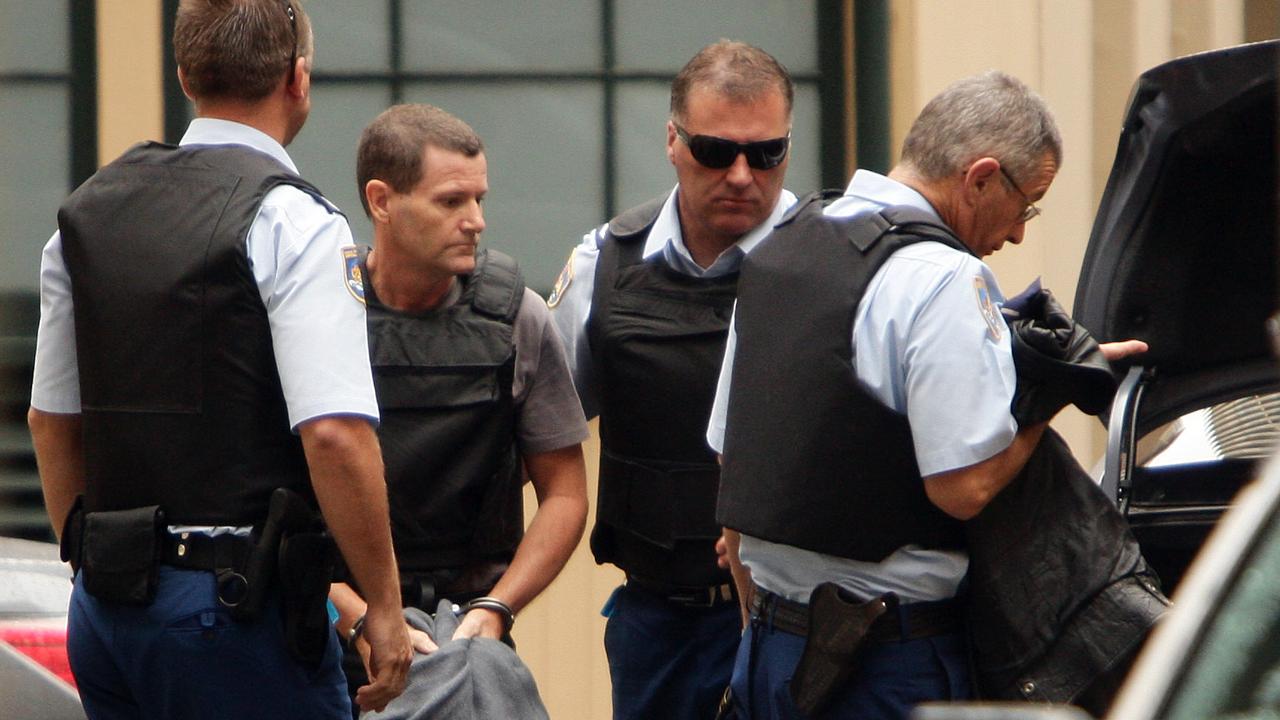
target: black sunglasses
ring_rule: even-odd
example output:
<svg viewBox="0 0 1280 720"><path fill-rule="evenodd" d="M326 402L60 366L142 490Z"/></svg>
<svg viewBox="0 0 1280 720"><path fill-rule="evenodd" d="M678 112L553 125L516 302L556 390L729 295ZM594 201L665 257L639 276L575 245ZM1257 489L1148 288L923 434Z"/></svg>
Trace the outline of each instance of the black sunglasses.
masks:
<svg viewBox="0 0 1280 720"><path fill-rule="evenodd" d="M688 147L695 160L708 168L723 169L732 166L739 154L745 155L748 165L756 170L767 170L779 166L786 157L789 147L790 131L786 136L772 139L743 143L708 135L689 135L680 125L675 125L677 135Z"/></svg>

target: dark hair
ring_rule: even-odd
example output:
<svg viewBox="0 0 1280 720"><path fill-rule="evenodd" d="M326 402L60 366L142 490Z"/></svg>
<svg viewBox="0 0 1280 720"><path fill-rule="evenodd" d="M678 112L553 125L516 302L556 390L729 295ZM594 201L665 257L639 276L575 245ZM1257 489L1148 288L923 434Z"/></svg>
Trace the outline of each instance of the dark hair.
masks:
<svg viewBox="0 0 1280 720"><path fill-rule="evenodd" d="M1058 166L1062 158L1062 139L1053 117L1043 100L1020 80L1000 71L991 71L957 81L930 100L914 122L904 141L901 156L902 163L912 168L924 178L935 180L960 172L977 158L985 156L995 157L1018 182L1026 182L1049 152Z"/></svg>
<svg viewBox="0 0 1280 720"><path fill-rule="evenodd" d="M484 151L483 141L468 124L440 108L425 104L402 104L390 107L377 116L362 132L357 151L357 172L358 194L366 214L371 214L363 191L369 180L376 179L382 180L398 193L408 193L421 179L425 171L423 164L424 151L429 146L474 157Z"/></svg>
<svg viewBox="0 0 1280 720"><path fill-rule="evenodd" d="M700 50L679 72L673 81L671 89L670 108L671 118L681 122L687 109L688 95L695 86L705 86L733 100L743 102L754 100L773 87L783 94L788 117L792 109L794 90L792 80L786 68L774 57L760 48L741 42L723 39Z"/></svg>
<svg viewBox="0 0 1280 720"><path fill-rule="evenodd" d="M290 71L290 57L312 58L312 38L310 21L299 0L181 0L177 11L173 39L175 59L183 71L189 91L197 98L227 98L252 101L266 97Z"/></svg>

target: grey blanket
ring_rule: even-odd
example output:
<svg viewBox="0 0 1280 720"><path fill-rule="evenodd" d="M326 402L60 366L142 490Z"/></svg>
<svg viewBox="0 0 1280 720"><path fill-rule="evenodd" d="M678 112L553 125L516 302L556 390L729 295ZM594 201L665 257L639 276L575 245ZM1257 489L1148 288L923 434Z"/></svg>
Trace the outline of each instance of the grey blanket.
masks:
<svg viewBox="0 0 1280 720"><path fill-rule="evenodd" d="M531 673L512 648L499 641L485 638L450 640L459 623L448 600L442 600L434 618L417 608L408 608L403 612L409 625L430 635L440 649L428 655L415 654L410 667L408 685L404 693L380 712L367 712L360 715L363 720L489 720L497 718L519 720L549 720Z"/></svg>

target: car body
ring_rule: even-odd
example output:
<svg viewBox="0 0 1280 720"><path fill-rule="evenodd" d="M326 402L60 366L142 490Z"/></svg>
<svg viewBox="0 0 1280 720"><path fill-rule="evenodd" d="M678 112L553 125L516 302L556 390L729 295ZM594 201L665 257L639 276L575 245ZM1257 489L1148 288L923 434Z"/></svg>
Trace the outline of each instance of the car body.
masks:
<svg viewBox="0 0 1280 720"><path fill-rule="evenodd" d="M60 560L57 545L25 539L0 537L0 717L27 720L82 720L85 716L71 675L66 646L67 610L72 587L70 567Z"/></svg>

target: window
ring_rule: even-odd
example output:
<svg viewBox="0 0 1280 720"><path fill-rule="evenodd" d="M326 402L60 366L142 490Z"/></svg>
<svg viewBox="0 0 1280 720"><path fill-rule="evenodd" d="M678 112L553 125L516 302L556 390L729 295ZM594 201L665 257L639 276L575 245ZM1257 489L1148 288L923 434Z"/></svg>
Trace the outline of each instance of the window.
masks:
<svg viewBox="0 0 1280 720"><path fill-rule="evenodd" d="M0 186L0 243L6 250L5 262L0 265L0 291L32 292L36 289L40 251L55 228L57 208L68 193L97 169L97 141L94 3L90 0L52 0L36 3L19 0L0 0L0 99L0 117L4 117L4 130L0 134L0 166L9 170Z"/></svg>
<svg viewBox="0 0 1280 720"><path fill-rule="evenodd" d="M796 83L792 157L786 186L799 194L847 181L843 149L822 146L823 129L844 126L840 70L824 76L820 67L838 68L840 4L815 0L703 0L695 3L649 3L608 0L545 0L534 4L515 0L388 0L356 4L339 0L309 0L304 3L315 27L316 47L312 116L289 151L304 174L348 213L358 242L371 242L371 228L361 209L354 178L355 148L361 128L388 104L422 101L439 106L470 123L486 142L490 189L486 212L488 242L520 259L529 285L545 294L570 250L586 232L619 211L668 191L676 180L664 153L670 79L699 48L724 36L764 47L788 67ZM190 113L179 91L169 102L169 140L177 141Z"/></svg>
<svg viewBox="0 0 1280 720"><path fill-rule="evenodd" d="M0 245L6 252L0 267L0 535L52 539L25 420L30 391L38 311L38 274L41 251L56 226L56 211L65 196L97 168L97 138L94 3L90 0L52 0L36 3L19 0L0 0L0 115L5 121L0 133L0 168L7 170L0 184Z"/></svg>

